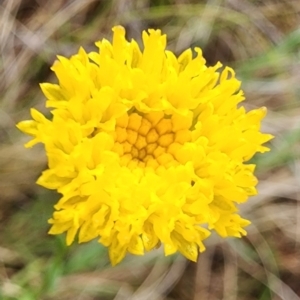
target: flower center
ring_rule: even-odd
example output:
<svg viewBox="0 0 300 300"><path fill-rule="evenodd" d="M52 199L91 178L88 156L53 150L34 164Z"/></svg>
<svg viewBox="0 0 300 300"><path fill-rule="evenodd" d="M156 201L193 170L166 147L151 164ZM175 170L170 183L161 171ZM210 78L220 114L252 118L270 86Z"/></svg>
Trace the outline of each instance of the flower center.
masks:
<svg viewBox="0 0 300 300"><path fill-rule="evenodd" d="M133 168L138 166L143 167L151 167L155 169L161 165L167 167L178 164L177 153L183 144L191 139L191 132L187 129L176 128L175 123L175 119L166 117L163 112L150 112L152 113L142 115L135 113L129 115L125 115L117 120L115 132L115 143L113 149L113 151L119 154L121 158L121 164Z"/></svg>

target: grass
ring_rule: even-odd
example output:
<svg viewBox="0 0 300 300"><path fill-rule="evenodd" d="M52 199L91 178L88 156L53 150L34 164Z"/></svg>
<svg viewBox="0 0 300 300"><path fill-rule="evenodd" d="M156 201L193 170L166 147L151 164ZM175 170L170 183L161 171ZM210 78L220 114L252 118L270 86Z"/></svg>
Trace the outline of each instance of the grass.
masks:
<svg viewBox="0 0 300 300"><path fill-rule="evenodd" d="M197 265L194 299L255 300L300 299L300 256L299 155L300 151L299 52L300 38L299 23L300 3L296 0L275 1L241 0L219 1L173 0L111 1L81 0L69 1L6 0L0 3L0 144L0 224L0 300L61 300L76 299L85 300L108 299L193 299L188 294L189 285L181 284L183 278L193 281L192 274L181 256L163 257L160 249L142 257L127 257L123 263L114 268L110 267L106 249L96 242L66 247L63 236L54 237L47 235L48 226L47 222L58 196L35 186L35 180L46 165L42 149L37 147L28 151L23 148L25 137L15 129L15 123L28 117L32 106L44 111L43 97L37 83L54 80L49 68L58 54L69 56L76 52L80 45L89 50L94 49L93 42L111 35L110 28L116 24L122 24L127 28L128 36L139 40L140 31L149 27L161 28L169 37L168 48L178 53L189 46L201 46L208 63L213 64L219 60L233 67L243 83L243 88L247 97L246 106L252 108L265 105L269 112L262 129L277 136L271 143L272 151L267 155L255 157L260 193L241 207L242 214L252 221L247 238L240 240L221 240L214 236L207 242L207 251L201 255Z"/></svg>

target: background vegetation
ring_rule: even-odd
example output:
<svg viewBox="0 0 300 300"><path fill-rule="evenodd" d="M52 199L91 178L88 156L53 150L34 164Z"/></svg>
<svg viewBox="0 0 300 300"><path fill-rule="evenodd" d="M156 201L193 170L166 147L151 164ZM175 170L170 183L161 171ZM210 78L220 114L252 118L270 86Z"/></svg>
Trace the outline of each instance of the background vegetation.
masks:
<svg viewBox="0 0 300 300"><path fill-rule="evenodd" d="M277 299L300 300L300 189L299 185L300 171L299 155L300 145L300 0L210 0L206 1L186 0L68 0L1 0L0 6L0 218L0 300L52 300L141 299L158 300L162 299L227 300ZM124 262L115 268L110 267L106 250L96 242L66 248L63 236L47 236L47 221L59 196L37 186L34 181L45 167L45 158L41 146L27 151L22 147L27 138L15 129L15 123L29 117L29 107L35 107L44 112L44 98L37 83L55 80L49 69L58 54L69 56L75 53L80 45L89 50L95 49L94 42L104 37L111 38L111 26L121 24L127 28L128 36L140 40L141 31L150 27L162 29L168 36L168 48L178 53L190 46L202 46L208 64L212 65L219 60L235 69L247 97L246 106L252 108L263 105L268 107L268 115L263 124L263 130L276 136L271 145L272 150L269 154L254 158L258 165L257 174L260 180L259 194L241 207L242 214L252 221L247 238L239 240L222 240L215 236L208 240L206 252L201 255L197 265L188 264L179 254L165 259L160 249L141 257L128 256ZM193 293L193 280L196 288Z"/></svg>

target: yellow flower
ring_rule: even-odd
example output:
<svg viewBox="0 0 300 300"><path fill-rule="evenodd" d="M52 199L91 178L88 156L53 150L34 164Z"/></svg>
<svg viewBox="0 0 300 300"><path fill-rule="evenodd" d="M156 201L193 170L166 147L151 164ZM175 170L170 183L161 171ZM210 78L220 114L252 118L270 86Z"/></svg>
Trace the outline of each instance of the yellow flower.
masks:
<svg viewBox="0 0 300 300"><path fill-rule="evenodd" d="M250 222L238 216L237 204L247 201L248 197L256 194L257 180L253 174L255 165L246 163L257 152L269 151L263 144L271 139L272 135L260 133L260 123L266 113L265 107L247 112L239 103L245 99L232 69L219 64L207 68L200 49L195 47L196 56L189 48L178 57L166 49L166 35L162 35L160 30L143 31L143 51L134 40L128 42L125 38L125 31L122 26L113 27L114 34L112 43L104 39L96 43L100 51L87 53L82 49L69 59L59 56L52 68L58 78L59 84L42 83L41 88L47 99L46 106L51 108L52 118L48 119L35 109L31 110L32 120L20 122L17 127L34 138L26 146L43 143L48 159L48 169L38 178L38 184L50 189L55 189L62 195L49 222L52 226L49 234L67 233L66 240L69 246L78 234L79 244L96 238L108 248L112 265L119 263L128 252L139 256L163 244L166 256L178 251L192 261L196 261L199 252L206 250L203 243L213 229L223 237L240 237L247 233L244 229Z"/></svg>

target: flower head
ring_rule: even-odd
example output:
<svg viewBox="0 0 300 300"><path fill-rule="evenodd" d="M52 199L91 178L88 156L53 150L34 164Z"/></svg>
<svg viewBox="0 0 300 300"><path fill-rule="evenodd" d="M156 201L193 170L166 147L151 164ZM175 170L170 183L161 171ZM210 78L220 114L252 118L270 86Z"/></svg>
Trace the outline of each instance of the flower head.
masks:
<svg viewBox="0 0 300 300"><path fill-rule="evenodd" d="M195 56L190 48L178 57L166 49L166 36L159 30L143 31L143 51L134 40L128 42L125 38L125 31L122 26L113 27L113 43L104 39L96 43L100 52L86 53L82 48L69 59L59 56L52 68L58 78L59 84L42 83L41 88L47 99L46 106L51 108L51 119L47 118L35 109L31 110L32 120L20 122L17 127L34 138L26 146L43 143L48 159L48 169L38 178L38 184L50 189L55 189L62 195L49 222L52 226L49 234L67 233L66 240L69 246L78 234L79 244L99 237L99 242L108 247L112 264L118 264L128 252L139 256L163 243L166 256L178 251L191 260L196 261L199 252L206 250L203 243L213 229L223 237L240 237L246 234L244 227L251 222L239 217L237 205L247 200L249 196L255 195L257 180L253 174L255 165L246 163L255 153L269 151L263 144L271 139L272 135L260 133L260 123L266 113L265 107L247 112L239 103L245 99L232 69L223 67L220 63L212 67L206 67L200 48L195 48Z"/></svg>

